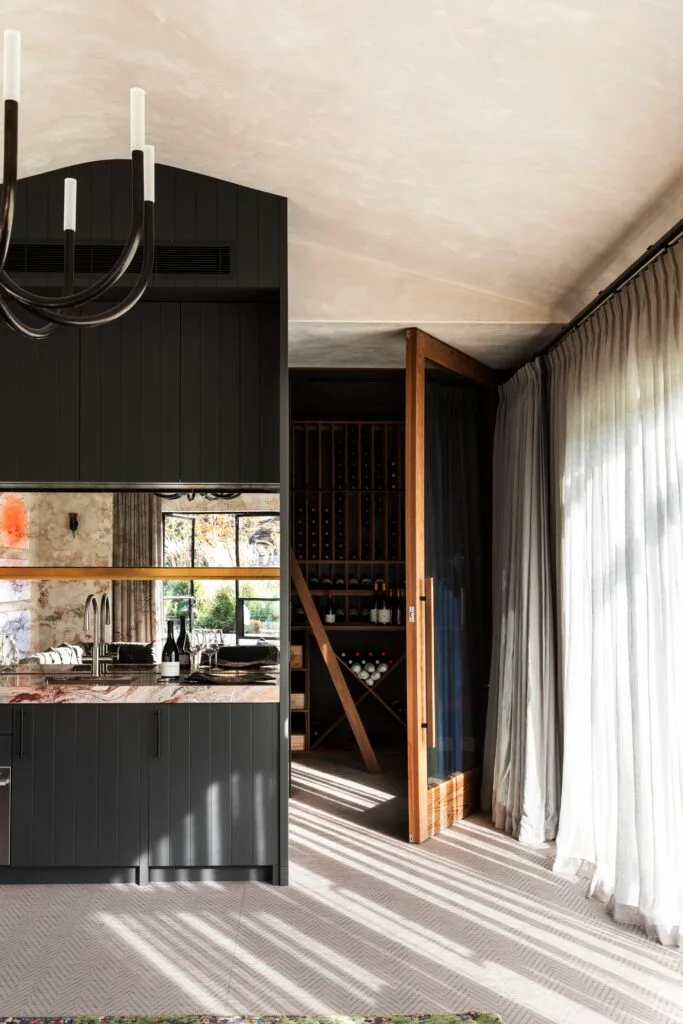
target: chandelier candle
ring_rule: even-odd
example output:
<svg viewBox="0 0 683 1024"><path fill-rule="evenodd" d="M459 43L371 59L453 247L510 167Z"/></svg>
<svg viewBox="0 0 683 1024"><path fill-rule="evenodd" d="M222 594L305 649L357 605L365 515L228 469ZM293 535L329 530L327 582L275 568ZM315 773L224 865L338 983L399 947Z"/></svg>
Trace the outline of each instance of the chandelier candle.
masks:
<svg viewBox="0 0 683 1024"><path fill-rule="evenodd" d="M127 312L141 299L151 278L154 265L154 148L145 143L145 92L137 87L130 90L130 118L132 197L131 220L128 237L114 266L97 282L74 292L74 275L77 180L65 178L64 197L64 282L61 296L44 296L31 292L13 280L5 269L12 228L17 184L18 116L20 90L21 34L13 29L4 32L3 79L4 115L4 144L2 190L0 201L0 317L14 330L30 338L45 339L60 325L82 327L107 325ZM127 272L140 244L143 244L143 259L139 273L127 296L105 310L79 312L75 310L103 297ZM43 326L28 325L7 303L13 299L21 308L44 322Z"/></svg>

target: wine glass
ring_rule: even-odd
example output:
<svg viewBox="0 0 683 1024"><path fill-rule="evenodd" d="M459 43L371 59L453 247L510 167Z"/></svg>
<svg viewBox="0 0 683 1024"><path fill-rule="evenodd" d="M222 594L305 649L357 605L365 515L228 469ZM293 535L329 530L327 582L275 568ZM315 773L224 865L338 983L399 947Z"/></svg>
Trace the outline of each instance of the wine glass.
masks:
<svg viewBox="0 0 683 1024"><path fill-rule="evenodd" d="M199 629L194 629L189 632L188 636L191 661L191 671L194 672L200 667L202 653L205 648L204 631Z"/></svg>

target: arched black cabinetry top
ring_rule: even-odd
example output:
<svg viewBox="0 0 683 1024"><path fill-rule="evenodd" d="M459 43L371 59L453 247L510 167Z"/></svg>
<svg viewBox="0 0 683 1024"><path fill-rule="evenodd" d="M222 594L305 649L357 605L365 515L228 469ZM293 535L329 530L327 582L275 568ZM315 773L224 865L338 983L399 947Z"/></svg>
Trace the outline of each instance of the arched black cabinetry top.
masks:
<svg viewBox="0 0 683 1024"><path fill-rule="evenodd" d="M156 188L157 267L149 292L134 311L108 327L87 330L63 329L44 342L29 341L0 326L0 356L3 372L4 443L0 447L0 485L34 484L129 485L173 483L268 486L280 483L279 432L281 369L286 363L286 202L283 198L163 165L157 167ZM129 162L102 161L65 168L20 181L11 252L11 272L18 281L38 290L58 287L61 277L63 177L73 175L78 181L77 284L85 285L109 266L128 230L130 203Z"/></svg>

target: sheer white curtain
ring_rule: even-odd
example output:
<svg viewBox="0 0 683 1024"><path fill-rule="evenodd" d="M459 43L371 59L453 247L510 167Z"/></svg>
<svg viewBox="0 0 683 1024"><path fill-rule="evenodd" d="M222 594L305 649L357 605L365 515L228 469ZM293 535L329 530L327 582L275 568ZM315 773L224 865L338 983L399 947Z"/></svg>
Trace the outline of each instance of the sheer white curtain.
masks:
<svg viewBox="0 0 683 1024"><path fill-rule="evenodd" d="M639 922L664 943L683 945L683 327L682 320L683 246L679 245L654 263L563 342L549 357L551 432L551 477L557 545L559 636L564 722L562 797L555 870L565 873L589 873L592 891L610 898L616 919Z"/></svg>
<svg viewBox="0 0 683 1024"><path fill-rule="evenodd" d="M525 367L500 388L494 443L493 606L492 662L481 800L485 809L491 808L494 824L528 843L541 843L556 836L559 804L559 763L552 590L549 533L546 428L541 367L538 362Z"/></svg>

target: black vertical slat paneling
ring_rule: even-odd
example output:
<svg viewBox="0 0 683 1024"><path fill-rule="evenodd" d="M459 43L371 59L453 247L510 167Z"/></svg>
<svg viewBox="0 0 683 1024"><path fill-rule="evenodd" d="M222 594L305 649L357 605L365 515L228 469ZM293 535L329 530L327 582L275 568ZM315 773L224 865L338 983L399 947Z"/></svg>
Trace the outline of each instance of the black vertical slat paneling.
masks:
<svg viewBox="0 0 683 1024"><path fill-rule="evenodd" d="M123 381L129 369L122 364L122 332L127 332L127 325L120 320L100 328L99 427L99 481L126 481L126 468L123 464L122 455L122 437ZM88 430L88 424L82 424L82 429Z"/></svg>
<svg viewBox="0 0 683 1024"><path fill-rule="evenodd" d="M111 162L111 185L109 197L109 201L111 208L111 234L107 240L120 242L124 241L128 234L131 217L131 166L129 161L117 160Z"/></svg>
<svg viewBox="0 0 683 1024"><path fill-rule="evenodd" d="M98 731L97 760L95 768L97 783L97 866L112 866L117 864L118 850L118 827L119 815L118 800L119 706L114 705L98 706Z"/></svg>
<svg viewBox="0 0 683 1024"><path fill-rule="evenodd" d="M220 449L221 445L220 422L220 406L229 394L222 389L220 375L220 352L219 309L216 303L199 303L198 307L199 317L199 343L196 348L201 370L201 408L200 479L206 481L218 481L220 472Z"/></svg>
<svg viewBox="0 0 683 1024"><path fill-rule="evenodd" d="M210 743L211 761L211 798L210 803L211 825L211 844L208 863L212 866L231 864L231 824L230 765L230 722L232 705L226 704L212 704Z"/></svg>
<svg viewBox="0 0 683 1024"><path fill-rule="evenodd" d="M184 174L176 172L175 176L174 203L173 207L174 215L174 236L177 241L183 242L194 241L196 237L196 203L194 187L188 188L187 178Z"/></svg>
<svg viewBox="0 0 683 1024"><path fill-rule="evenodd" d="M141 786L142 728L148 716L147 708L136 705L119 705L118 764L118 847L116 864L120 866L137 866L140 859L140 813L142 793Z"/></svg>
<svg viewBox="0 0 683 1024"><path fill-rule="evenodd" d="M176 169L166 166L161 166L156 168L155 193L156 236L159 241L173 241L175 237L175 227L174 210Z"/></svg>
<svg viewBox="0 0 683 1024"><path fill-rule="evenodd" d="M259 380L260 413L259 456L259 480L274 483L279 482L280 436L279 406L280 402L280 329L278 304L260 304L258 312Z"/></svg>
<svg viewBox="0 0 683 1024"><path fill-rule="evenodd" d="M96 770L98 755L98 705L81 704L77 706L76 775L76 836L75 841L77 865L94 866L98 864L97 856L98 822L98 782Z"/></svg>
<svg viewBox="0 0 683 1024"><path fill-rule="evenodd" d="M120 373L119 406L115 413L120 425L121 451L121 476L115 478L129 482L143 481L142 467L145 461L145 453L154 448L154 439L141 430L141 406L147 401L148 393L158 389L158 374L154 373L149 380L142 379L142 366L141 351L144 341L141 335L142 308L138 306L121 321L121 328L118 335Z"/></svg>
<svg viewBox="0 0 683 1024"><path fill-rule="evenodd" d="M182 395L181 352L181 303L158 303L156 350L158 391L155 404L158 411L156 426L158 438L158 476L151 472L154 467L150 466L147 480L174 481L181 479L181 425L183 405Z"/></svg>
<svg viewBox="0 0 683 1024"><path fill-rule="evenodd" d="M77 178L77 213L76 226L77 238L82 241L90 242L93 238L92 223L92 208L93 204L92 183L92 164L84 164L73 170L70 176ZM59 225L63 232L63 209L62 217Z"/></svg>
<svg viewBox="0 0 683 1024"><path fill-rule="evenodd" d="M218 241L229 243L233 245L233 261L239 260L238 244L237 205L238 187L230 183L216 181L216 235Z"/></svg>
<svg viewBox="0 0 683 1024"><path fill-rule="evenodd" d="M260 360L258 306L251 304L241 306L239 342L240 346L240 389L241 423L240 464L239 481L247 483L258 482L260 478L259 438L261 422L260 379Z"/></svg>
<svg viewBox="0 0 683 1024"><path fill-rule="evenodd" d="M217 236L217 216L216 195L217 187L223 185L214 179L203 175L198 175L193 180L193 189L195 196L195 213L196 219L194 233L187 238L205 243L219 241L223 242L228 240ZM187 181L184 186L187 188Z"/></svg>
<svg viewBox="0 0 683 1024"><path fill-rule="evenodd" d="M238 265L237 283L240 287L251 288L258 288L259 262L259 226L258 193L252 189L240 188L238 192L237 203Z"/></svg>
<svg viewBox="0 0 683 1024"><path fill-rule="evenodd" d="M279 284L280 270L279 235L279 210L282 199L277 196L266 193L258 193L258 287L263 288L277 288Z"/></svg>
<svg viewBox="0 0 683 1024"><path fill-rule="evenodd" d="M34 763L33 788L33 866L51 866L54 861L54 761L55 754L54 717L54 707L44 706L30 709L33 720L33 732L32 755Z"/></svg>
<svg viewBox="0 0 683 1024"><path fill-rule="evenodd" d="M166 479L158 475L162 456L161 438L164 429L172 418L166 416L160 400L161 367L160 348L160 303L144 302L137 307L138 359L137 373L138 381L135 390L138 397L136 415L139 437L135 479L140 482Z"/></svg>
<svg viewBox="0 0 683 1024"><path fill-rule="evenodd" d="M189 774L190 800L192 829L191 865L205 866L210 863L210 853L212 845L213 815L213 797L211 772L212 704L189 704L189 751L190 755Z"/></svg>
<svg viewBox="0 0 683 1024"><path fill-rule="evenodd" d="M79 480L88 482L101 480L99 439L100 435L100 374L101 328L79 331L80 388L79 395Z"/></svg>
<svg viewBox="0 0 683 1024"><path fill-rule="evenodd" d="M48 208L47 194L42 177L36 176L23 180L19 186L24 194L27 212L26 219L26 233L25 240L32 242L43 242L48 236L49 229L47 212Z"/></svg>
<svg viewBox="0 0 683 1024"><path fill-rule="evenodd" d="M54 377L58 382L59 398L58 437L57 467L58 475L54 478L61 481L75 481L79 479L79 442L80 383L79 370L80 353L79 348L79 334L77 328L63 328L59 342L59 346L55 346L55 358L58 362L58 371Z"/></svg>
<svg viewBox="0 0 683 1024"><path fill-rule="evenodd" d="M183 482L198 482L202 479L201 472L201 446L202 442L201 423L202 396L201 389L201 350L200 339L201 319L199 304L184 302L180 307L182 418L182 427L180 440L181 452L181 478Z"/></svg>
<svg viewBox="0 0 683 1024"><path fill-rule="evenodd" d="M190 745L189 712L192 705L176 705L170 711L170 741L167 755L170 759L170 865L187 865L191 863L193 822L191 815L190 792Z"/></svg>
<svg viewBox="0 0 683 1024"><path fill-rule="evenodd" d="M77 789L76 778L77 763L76 759L77 745L76 727L77 715L77 707L72 705L55 705L54 710L54 743L55 751L54 774L54 865L63 867L76 866L76 850L75 846L76 826L76 807L75 798Z"/></svg>
<svg viewBox="0 0 683 1024"><path fill-rule="evenodd" d="M45 189L47 196L47 220L48 232L45 240L50 240L63 242L63 221L64 189L63 178L70 176L66 170L61 175L53 174L46 176L45 183ZM78 184L77 191L77 227L78 238L82 237L79 228L87 230L87 220L82 207L80 191L80 183L81 173L76 174ZM40 290L31 284L30 290Z"/></svg>
<svg viewBox="0 0 683 1024"><path fill-rule="evenodd" d="M171 765L170 746L170 708L159 707L149 711L143 727L146 734L144 740L151 751L151 756L148 761L149 767L149 786L148 809L149 833L148 837L150 866L168 866L171 862L170 835L170 789L171 785L170 772ZM160 756L157 756L157 722L159 726Z"/></svg>
<svg viewBox="0 0 683 1024"><path fill-rule="evenodd" d="M221 399L219 403L220 417L220 459L218 479L223 482L235 483L240 481L240 449L242 442L242 405L240 347L240 308L238 304L223 303L218 306L219 312L220 364L220 385Z"/></svg>
<svg viewBox="0 0 683 1024"><path fill-rule="evenodd" d="M254 704L235 704L231 706L230 737L230 796L231 820L230 825L232 857L232 863L236 866L247 866L253 864L253 814L252 715Z"/></svg>
<svg viewBox="0 0 683 1024"><path fill-rule="evenodd" d="M13 708L13 731L12 740L13 748L12 767L11 820L10 841L11 845L10 862L12 866L31 866L33 862L34 790L33 727L34 723L33 708ZM20 738L23 727L23 757L20 750Z"/></svg>
<svg viewBox="0 0 683 1024"><path fill-rule="evenodd" d="M107 242L113 237L111 219L111 165L109 161L98 161L91 164L90 177L91 194L90 205L90 238L96 242ZM80 199L79 201L79 216L80 214Z"/></svg>
<svg viewBox="0 0 683 1024"><path fill-rule="evenodd" d="M277 811L276 802L277 780L277 719L278 707L274 704L253 704L252 709L252 752L253 780L252 815L252 863L256 865L276 864L278 858L277 843Z"/></svg>

